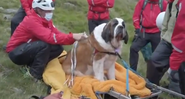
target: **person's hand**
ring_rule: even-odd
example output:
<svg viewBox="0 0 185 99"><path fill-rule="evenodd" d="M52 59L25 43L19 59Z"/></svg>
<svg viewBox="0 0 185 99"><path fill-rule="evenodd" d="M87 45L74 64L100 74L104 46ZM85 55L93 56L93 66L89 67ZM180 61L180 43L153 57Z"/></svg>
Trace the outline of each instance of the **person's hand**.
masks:
<svg viewBox="0 0 185 99"><path fill-rule="evenodd" d="M137 29L136 28L134 37L133 39L133 43L135 40L136 42L139 36L140 31L141 30Z"/></svg>
<svg viewBox="0 0 185 99"><path fill-rule="evenodd" d="M62 99L61 96L62 98L62 93L60 92L58 93L52 94L44 98L45 99Z"/></svg>
<svg viewBox="0 0 185 99"><path fill-rule="evenodd" d="M83 33L77 33L73 34L73 38L78 41L84 39L86 39L88 37L85 32Z"/></svg>
<svg viewBox="0 0 185 99"><path fill-rule="evenodd" d="M179 75L177 70L172 70L170 67L167 72L169 76L170 79L175 82L179 82Z"/></svg>

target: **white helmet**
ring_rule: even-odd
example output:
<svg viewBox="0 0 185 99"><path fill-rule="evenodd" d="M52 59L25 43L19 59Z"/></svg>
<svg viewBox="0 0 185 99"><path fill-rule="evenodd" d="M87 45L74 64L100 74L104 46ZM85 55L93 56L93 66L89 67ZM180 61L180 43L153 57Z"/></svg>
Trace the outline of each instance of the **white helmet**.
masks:
<svg viewBox="0 0 185 99"><path fill-rule="evenodd" d="M32 8L36 8L37 7L43 10L54 10L55 9L54 6L54 2L51 0L33 0L32 4Z"/></svg>
<svg viewBox="0 0 185 99"><path fill-rule="evenodd" d="M159 13L156 19L156 23L157 27L161 30L163 21L165 14L165 12L160 12L162 13Z"/></svg>

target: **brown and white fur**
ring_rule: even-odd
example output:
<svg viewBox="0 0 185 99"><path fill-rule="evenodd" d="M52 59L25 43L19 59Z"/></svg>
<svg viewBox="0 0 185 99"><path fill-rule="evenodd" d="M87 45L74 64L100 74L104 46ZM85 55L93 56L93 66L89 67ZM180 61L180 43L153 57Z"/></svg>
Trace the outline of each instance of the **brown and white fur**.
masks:
<svg viewBox="0 0 185 99"><path fill-rule="evenodd" d="M76 52L76 60L77 62L76 67L74 72L75 76L79 76L90 75L94 76L95 78L101 81L104 81L104 73L105 69L107 72L107 76L109 80L114 80L115 78L115 63L118 57L118 56L111 54L108 53L115 53L116 50L119 54L121 54L123 43L123 39L126 45L128 40L128 35L126 30L124 20L120 18L115 18L106 23L104 23L96 27L93 32L87 39L79 41L78 44ZM63 69L67 74L71 74L71 54L72 53L68 52L67 56L63 63L62 64Z"/></svg>

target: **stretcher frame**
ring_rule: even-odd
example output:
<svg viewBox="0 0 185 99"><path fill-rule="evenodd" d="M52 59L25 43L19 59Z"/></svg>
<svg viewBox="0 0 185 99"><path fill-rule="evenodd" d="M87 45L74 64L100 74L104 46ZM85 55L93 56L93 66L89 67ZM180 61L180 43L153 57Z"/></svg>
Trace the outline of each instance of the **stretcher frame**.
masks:
<svg viewBox="0 0 185 99"><path fill-rule="evenodd" d="M132 98L128 97L127 96L112 90L111 90L105 94L96 95L97 97L97 99L148 99L153 97L157 96L163 92L161 91L160 91L153 93L149 96L143 97L141 98L137 96L133 97L132 96L130 97ZM112 97L115 97L113 98L103 98L104 96L102 95L108 95ZM89 99L91 98L83 97L80 99Z"/></svg>
<svg viewBox="0 0 185 99"><path fill-rule="evenodd" d="M157 96L163 92L161 91L160 91L153 93L149 96L143 97L141 98L137 96L133 97L130 98L122 94L112 90L110 90L107 94L116 98L117 99L147 99ZM98 99L100 99L99 97ZM102 98L101 97L101 99L102 99Z"/></svg>
<svg viewBox="0 0 185 99"><path fill-rule="evenodd" d="M157 96L163 92L160 90L155 89L158 90L156 92L152 92L152 94L148 96L144 97L142 97L142 98L137 96L133 96L129 97L120 93L117 92L112 89L110 91L105 94L96 94L97 98L98 99L108 99L103 97L105 96L102 95L108 95L113 97L111 98L107 98L110 99L147 99Z"/></svg>
<svg viewBox="0 0 185 99"><path fill-rule="evenodd" d="M160 95L162 92L163 91L159 89L154 87L154 88L151 89L152 92L152 94L148 96L143 97L135 96L128 97L128 96L122 94L115 91L114 90L113 88L109 89L111 90L105 93L101 93L97 94L96 92L96 95L97 99L147 99ZM88 98L83 96L79 99L91 99L89 98ZM155 90L155 92L153 91L152 90ZM107 96L109 97L106 97Z"/></svg>

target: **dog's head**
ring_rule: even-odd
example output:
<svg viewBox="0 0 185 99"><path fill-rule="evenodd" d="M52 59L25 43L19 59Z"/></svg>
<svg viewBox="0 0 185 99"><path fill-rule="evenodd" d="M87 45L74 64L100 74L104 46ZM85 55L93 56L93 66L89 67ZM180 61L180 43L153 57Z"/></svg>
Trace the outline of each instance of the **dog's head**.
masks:
<svg viewBox="0 0 185 99"><path fill-rule="evenodd" d="M102 38L106 41L104 42L109 43L116 49L120 46L121 46L122 43L121 43L124 39L124 43L127 44L128 40L128 34L126 29L124 20L120 18L115 18L111 20L105 25L105 26L102 33Z"/></svg>

